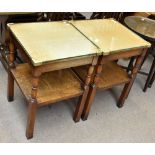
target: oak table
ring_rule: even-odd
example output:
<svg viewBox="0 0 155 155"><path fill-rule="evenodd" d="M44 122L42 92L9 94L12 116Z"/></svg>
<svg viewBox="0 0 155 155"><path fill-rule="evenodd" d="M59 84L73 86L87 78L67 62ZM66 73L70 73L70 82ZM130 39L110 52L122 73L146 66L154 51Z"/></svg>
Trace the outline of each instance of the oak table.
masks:
<svg viewBox="0 0 155 155"><path fill-rule="evenodd" d="M10 32L10 45L9 43L10 52L9 59L10 69L8 73L8 100L12 102L14 94L14 80L15 80L28 101L28 120L26 134L27 138L32 138L33 134L36 109L39 107L69 98L77 96L81 96L79 103L76 108L74 115L74 121L77 122L80 118L83 111L83 118L86 119L98 87L104 89L117 85L125 83L126 84L120 100L119 106L122 106L130 90L141 62L145 53L145 49L151 45L145 41L117 22L111 19L105 20L90 20L74 22L75 21L41 23L19 24L10 24L8 25ZM138 57L136 65L133 70L132 74L130 76L120 67L112 61L121 58L131 57L136 56ZM28 63L15 66L14 61L14 46L19 49L22 56ZM102 67L104 68L102 73Z"/></svg>
<svg viewBox="0 0 155 155"><path fill-rule="evenodd" d="M149 74L148 74L141 72L139 72L148 75L143 91L146 92L147 88L152 86L153 82L155 78L155 20L152 20L147 18L136 16L129 16L125 18L124 22L128 28L129 28L140 36L146 40L151 43L152 46L151 47L147 52L143 61L142 66L143 64L147 58L150 53L153 57L153 61L152 64L150 68ZM134 62L134 56L131 62L131 67L130 65L129 70L132 66L133 60Z"/></svg>
<svg viewBox="0 0 155 155"><path fill-rule="evenodd" d="M33 137L33 134L35 118L37 108L63 100L74 97L80 96L80 100L76 107L74 115L74 120L75 122L79 121L89 89L89 85L90 81L94 68L98 61L98 48L93 44L84 36L76 29L70 24L65 22L41 22L39 23L11 24L8 24L10 35L10 40L9 47L10 51L9 58L9 64L10 68L8 74L8 100L13 102L14 90L14 80L15 80L28 102L28 115L27 124L26 135L28 139ZM81 81L70 68L77 66L86 65L90 64L85 82ZM24 59L28 63L15 65L14 62L14 50L15 46L17 48Z"/></svg>
<svg viewBox="0 0 155 155"><path fill-rule="evenodd" d="M87 119L88 115L96 93L96 89L103 90L108 89L118 85L125 84L124 88L117 104L118 107L122 107L124 103L127 98L132 86L135 79L141 63L145 55L147 47L150 47L150 43L147 42L118 22L112 19L105 19L103 20L98 20L76 21L72 21L73 26L77 28L83 35L96 45L102 54L99 58L98 64L96 67L89 92L84 109L82 116L82 119L85 120ZM129 58L134 57L132 56L136 57L136 62L130 74L129 74L113 61L123 58ZM77 67L73 69L80 78L84 80L86 76L86 71L88 67L89 66Z"/></svg>

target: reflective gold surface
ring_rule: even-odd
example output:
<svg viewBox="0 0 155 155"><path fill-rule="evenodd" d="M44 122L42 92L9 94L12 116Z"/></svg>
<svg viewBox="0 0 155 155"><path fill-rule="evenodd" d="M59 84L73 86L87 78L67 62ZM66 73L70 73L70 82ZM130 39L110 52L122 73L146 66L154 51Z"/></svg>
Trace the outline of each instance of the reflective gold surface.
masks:
<svg viewBox="0 0 155 155"><path fill-rule="evenodd" d="M71 25L65 22L41 22L37 23L30 23L12 24L8 24L8 26L11 30L19 42L32 60L32 61L35 66L43 64L48 62L60 60L68 58L90 55L96 55L97 51L97 47L90 42L90 41Z"/></svg>
<svg viewBox="0 0 155 155"><path fill-rule="evenodd" d="M121 24L116 21L112 19L102 19L100 20L91 20L75 21L71 21L72 24L77 28L88 38L100 48L103 53L103 55L105 55L116 52L125 51L130 49L134 49L144 47L149 47L150 45L151 44L147 42Z"/></svg>

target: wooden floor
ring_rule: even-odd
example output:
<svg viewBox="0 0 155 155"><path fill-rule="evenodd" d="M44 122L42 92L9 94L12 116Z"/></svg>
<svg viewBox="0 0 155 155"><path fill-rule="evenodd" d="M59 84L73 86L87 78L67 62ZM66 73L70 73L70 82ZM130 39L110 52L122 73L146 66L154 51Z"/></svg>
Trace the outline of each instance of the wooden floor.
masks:
<svg viewBox="0 0 155 155"><path fill-rule="evenodd" d="M127 73L127 72L114 62L110 62L108 63L103 65L102 74L101 72L99 81L98 85L98 88L101 89L107 89L117 85L129 82L130 79ZM87 71L88 70L88 66L81 66L83 67L79 67L73 68L74 72L80 76L78 77L82 80L85 80Z"/></svg>
<svg viewBox="0 0 155 155"><path fill-rule="evenodd" d="M74 74L71 69L66 69L64 70L56 71L43 74L40 79L37 97L37 99L39 106L40 106L51 103L56 102L61 100L66 99L69 97L73 97L81 95L83 91L81 85L80 81ZM31 86L32 75L31 70L28 64L20 64L22 65L17 65L16 69L14 69L13 68L12 73L15 78L18 85L22 91L24 95L25 95L27 100L29 100L31 92L32 84Z"/></svg>

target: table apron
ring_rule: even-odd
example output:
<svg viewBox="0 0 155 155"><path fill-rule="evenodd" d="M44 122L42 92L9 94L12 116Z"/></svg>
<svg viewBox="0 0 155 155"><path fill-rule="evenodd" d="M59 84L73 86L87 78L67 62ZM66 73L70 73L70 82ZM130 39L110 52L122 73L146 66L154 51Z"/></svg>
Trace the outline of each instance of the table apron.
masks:
<svg viewBox="0 0 155 155"><path fill-rule="evenodd" d="M95 58L96 63L94 64L97 64L97 60L98 56L89 55L80 57L76 57L60 60L53 62L50 63L50 62L46 64L43 64L38 66L34 66L33 63L30 58L25 51L18 41L16 39L12 33L10 31L11 40L16 48L20 50L19 51L21 55L24 60L25 61L29 63L33 69L35 69L39 72L43 73L45 72L49 72L51 71L64 69L72 67L80 66L85 65L92 64Z"/></svg>
<svg viewBox="0 0 155 155"><path fill-rule="evenodd" d="M131 50L123 52L119 52L112 54L104 56L103 55L102 64L104 64L110 61L113 61L124 58L130 58L134 56L137 56L142 54L144 48L140 48L142 49Z"/></svg>

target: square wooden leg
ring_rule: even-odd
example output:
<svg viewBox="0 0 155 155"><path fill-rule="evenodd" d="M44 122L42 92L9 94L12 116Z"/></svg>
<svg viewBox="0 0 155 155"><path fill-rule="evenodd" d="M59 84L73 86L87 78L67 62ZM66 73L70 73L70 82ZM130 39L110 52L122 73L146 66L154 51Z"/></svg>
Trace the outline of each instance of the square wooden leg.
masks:
<svg viewBox="0 0 155 155"><path fill-rule="evenodd" d="M129 83L125 84L124 88L117 104L117 105L119 108L123 107L124 103L127 98L129 94L135 79L138 72L141 66L141 64L144 58L146 51L143 51L141 55L137 56L137 58L134 66L131 72L131 76L130 74L131 79Z"/></svg>
<svg viewBox="0 0 155 155"><path fill-rule="evenodd" d="M40 75L41 77L41 73L36 71L35 69L33 72L32 84L31 97L30 101L29 99L28 110L28 115L27 122L26 135L27 139L29 139L33 137L34 126L35 122L36 113L37 105L37 95L39 80Z"/></svg>
<svg viewBox="0 0 155 155"><path fill-rule="evenodd" d="M7 98L9 102L13 101L14 99L14 80L10 72L8 70L8 80L7 93Z"/></svg>
<svg viewBox="0 0 155 155"><path fill-rule="evenodd" d="M153 83L155 80L155 70L151 80L149 84L149 88L151 88L153 84Z"/></svg>
<svg viewBox="0 0 155 155"><path fill-rule="evenodd" d="M153 76L155 69L155 58L154 58L151 68L149 72L149 74L146 81L143 91L146 92L147 88L148 88L150 83L152 80L151 79ZM153 82L152 81L152 83L153 83Z"/></svg>
<svg viewBox="0 0 155 155"><path fill-rule="evenodd" d="M35 121L36 113L37 105L35 101L31 100L29 103L28 108L28 115L27 122L26 135L27 139L33 138L33 134Z"/></svg>
<svg viewBox="0 0 155 155"><path fill-rule="evenodd" d="M83 121L87 120L91 107L95 97L96 91L97 88L95 87L90 87L90 88L86 102L84 108L83 112L81 117Z"/></svg>
<svg viewBox="0 0 155 155"><path fill-rule="evenodd" d="M79 102L78 104L77 104L73 119L75 122L79 122L81 117L82 112L84 107L88 92L89 89L87 89L81 97L80 95Z"/></svg>

